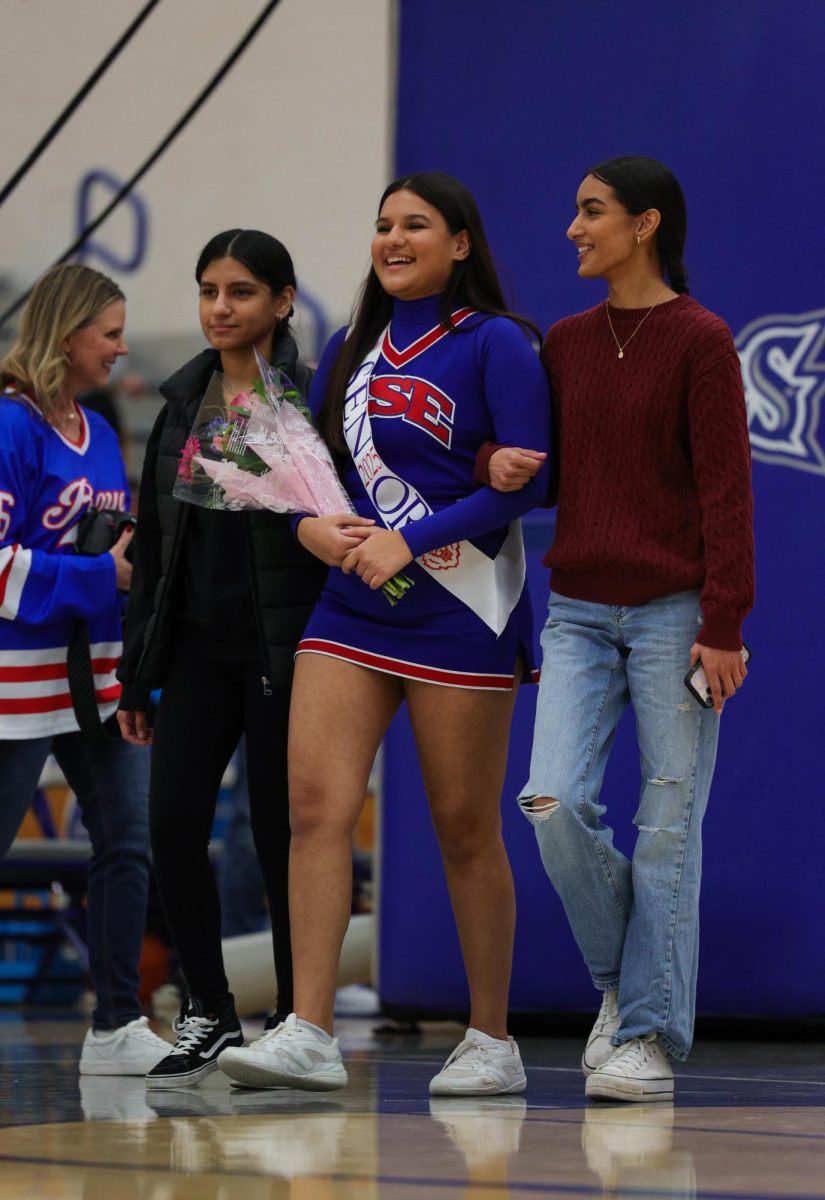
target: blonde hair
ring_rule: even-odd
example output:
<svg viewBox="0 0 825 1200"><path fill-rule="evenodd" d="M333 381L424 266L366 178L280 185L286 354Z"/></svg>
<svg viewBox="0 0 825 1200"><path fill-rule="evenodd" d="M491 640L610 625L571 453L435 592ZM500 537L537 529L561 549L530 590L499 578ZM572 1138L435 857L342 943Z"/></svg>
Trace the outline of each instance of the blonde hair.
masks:
<svg viewBox="0 0 825 1200"><path fill-rule="evenodd" d="M111 279L99 272L80 264L62 264L47 271L35 285L23 309L14 343L0 364L4 383L11 381L30 391L47 419L53 414L61 393L68 363L62 347L67 337L77 330L91 323L109 305L124 298L122 291Z"/></svg>

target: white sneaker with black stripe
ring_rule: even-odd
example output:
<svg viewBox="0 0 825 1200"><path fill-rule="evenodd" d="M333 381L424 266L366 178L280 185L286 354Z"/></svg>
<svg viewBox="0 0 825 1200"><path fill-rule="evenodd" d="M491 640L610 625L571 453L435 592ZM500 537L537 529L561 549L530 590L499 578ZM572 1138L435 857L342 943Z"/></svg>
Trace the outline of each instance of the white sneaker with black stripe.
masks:
<svg viewBox="0 0 825 1200"><path fill-rule="evenodd" d="M196 1084L218 1068L218 1056L225 1048L243 1045L243 1034L231 998L214 1012L208 1012L200 1001L191 997L183 1002L179 1018L173 1020L172 1027L177 1036L175 1044L168 1055L146 1074L146 1087L151 1088L176 1088Z"/></svg>
<svg viewBox="0 0 825 1200"><path fill-rule="evenodd" d="M234 1082L248 1088L268 1088L289 1087L307 1091L328 1091L343 1088L348 1082L337 1039L292 1013L274 1029L270 1029L246 1048L223 1050L219 1060L220 1069Z"/></svg>

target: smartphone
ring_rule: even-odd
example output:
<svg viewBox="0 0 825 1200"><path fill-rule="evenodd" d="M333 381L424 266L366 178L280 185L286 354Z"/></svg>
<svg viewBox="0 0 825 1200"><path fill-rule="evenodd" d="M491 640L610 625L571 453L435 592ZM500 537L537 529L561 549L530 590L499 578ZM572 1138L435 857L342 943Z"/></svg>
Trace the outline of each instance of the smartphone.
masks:
<svg viewBox="0 0 825 1200"><path fill-rule="evenodd" d="M684 679L685 686L703 707L713 708L713 698L700 658L687 672ZM751 656L749 648L743 643L742 652L743 662L747 664Z"/></svg>

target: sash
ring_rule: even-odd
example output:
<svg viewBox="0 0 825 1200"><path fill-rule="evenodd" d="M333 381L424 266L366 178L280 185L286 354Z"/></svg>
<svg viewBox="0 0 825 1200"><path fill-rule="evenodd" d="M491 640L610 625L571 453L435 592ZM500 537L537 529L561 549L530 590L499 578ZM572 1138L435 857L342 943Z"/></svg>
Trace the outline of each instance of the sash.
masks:
<svg viewBox="0 0 825 1200"><path fill-rule="evenodd" d="M523 589L526 571L521 524L518 520L511 522L504 542L493 560L466 539L419 556L415 560L433 579L468 607L498 636L502 633ZM379 518L388 529L395 531L432 513L432 508L416 489L392 470L378 454L374 444L369 413L369 383L386 338L389 346L389 325L355 372L347 385L344 407L344 436L362 483ZM420 341L428 346L439 340L434 329ZM461 310L451 316L455 325L473 310Z"/></svg>

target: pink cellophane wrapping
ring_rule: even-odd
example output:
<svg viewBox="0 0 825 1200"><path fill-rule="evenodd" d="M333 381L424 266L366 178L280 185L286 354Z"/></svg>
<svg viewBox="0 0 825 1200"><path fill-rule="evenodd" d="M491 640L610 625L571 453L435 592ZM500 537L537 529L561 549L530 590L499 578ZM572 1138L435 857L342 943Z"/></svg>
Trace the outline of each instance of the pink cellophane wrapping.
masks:
<svg viewBox="0 0 825 1200"><path fill-rule="evenodd" d="M174 493L179 499L213 508L260 509L322 516L356 512L342 486L328 449L302 409L303 403L293 384L258 356L266 400L253 393L239 393L227 408L223 378L215 373L187 443L193 446L180 470Z"/></svg>

